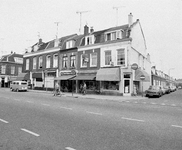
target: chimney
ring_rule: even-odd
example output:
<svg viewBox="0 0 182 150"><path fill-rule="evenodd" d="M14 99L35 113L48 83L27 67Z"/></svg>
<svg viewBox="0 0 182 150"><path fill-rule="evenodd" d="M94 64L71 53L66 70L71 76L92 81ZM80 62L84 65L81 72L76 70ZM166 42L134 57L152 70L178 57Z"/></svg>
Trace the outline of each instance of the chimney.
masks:
<svg viewBox="0 0 182 150"><path fill-rule="evenodd" d="M133 16L131 12L128 16L128 20L129 28L133 23Z"/></svg>
<svg viewBox="0 0 182 150"><path fill-rule="evenodd" d="M42 44L42 39L40 37L38 44Z"/></svg>
<svg viewBox="0 0 182 150"><path fill-rule="evenodd" d="M84 35L88 35L89 29L89 28L86 24L84 27Z"/></svg>
<svg viewBox="0 0 182 150"><path fill-rule="evenodd" d="M94 31L93 27L91 27L90 32L91 33L95 32Z"/></svg>

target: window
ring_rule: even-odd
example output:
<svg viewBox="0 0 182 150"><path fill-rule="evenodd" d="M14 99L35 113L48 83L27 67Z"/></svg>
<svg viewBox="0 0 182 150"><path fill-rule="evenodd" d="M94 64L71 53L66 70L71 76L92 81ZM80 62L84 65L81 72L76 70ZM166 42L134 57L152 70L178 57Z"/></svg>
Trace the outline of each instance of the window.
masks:
<svg viewBox="0 0 182 150"><path fill-rule="evenodd" d="M90 35L90 36L85 37L85 45L89 45L94 44L94 38L95 40L94 35Z"/></svg>
<svg viewBox="0 0 182 150"><path fill-rule="evenodd" d="M15 74L15 66L11 66L11 74Z"/></svg>
<svg viewBox="0 0 182 150"><path fill-rule="evenodd" d="M39 68L42 68L42 65L43 61L42 56L39 56Z"/></svg>
<svg viewBox="0 0 182 150"><path fill-rule="evenodd" d="M107 33L109 34L106 34L106 41L110 41L111 39L111 33Z"/></svg>
<svg viewBox="0 0 182 150"><path fill-rule="evenodd" d="M46 58L46 68L50 68L50 60L51 58L49 54Z"/></svg>
<svg viewBox="0 0 182 150"><path fill-rule="evenodd" d="M54 68L58 67L58 55L56 53L53 57L53 66Z"/></svg>
<svg viewBox="0 0 182 150"><path fill-rule="evenodd" d="M68 66L68 57L67 56L63 56L63 68L67 68Z"/></svg>
<svg viewBox="0 0 182 150"><path fill-rule="evenodd" d="M112 60L111 57L111 51L105 51L105 65L111 65Z"/></svg>
<svg viewBox="0 0 182 150"><path fill-rule="evenodd" d="M22 67L18 67L18 74L22 73Z"/></svg>
<svg viewBox="0 0 182 150"><path fill-rule="evenodd" d="M35 56L33 59L33 69L36 69L36 62L37 60Z"/></svg>
<svg viewBox="0 0 182 150"><path fill-rule="evenodd" d="M26 59L26 70L29 70L29 59Z"/></svg>
<svg viewBox="0 0 182 150"><path fill-rule="evenodd" d="M7 66L3 65L1 67L1 73L4 74L6 73L6 67Z"/></svg>
<svg viewBox="0 0 182 150"><path fill-rule="evenodd" d="M75 46L75 41L73 40L69 40L71 41L67 41L66 44L66 49L71 48Z"/></svg>
<svg viewBox="0 0 182 150"><path fill-rule="evenodd" d="M90 65L91 67L96 66L97 66L97 53L91 53L90 56Z"/></svg>
<svg viewBox="0 0 182 150"><path fill-rule="evenodd" d="M120 49L118 50L117 51L117 65L125 65L125 49Z"/></svg>
<svg viewBox="0 0 182 150"><path fill-rule="evenodd" d="M88 59L88 54L82 54L81 57L81 67L87 67Z"/></svg>
<svg viewBox="0 0 182 150"><path fill-rule="evenodd" d="M122 39L122 31L120 30L116 31L110 33L106 33L106 35L105 40L108 41L113 40Z"/></svg>
<svg viewBox="0 0 182 150"><path fill-rule="evenodd" d="M70 67L73 67L73 69L76 65L76 59L75 55L71 55L73 56L70 56Z"/></svg>
<svg viewBox="0 0 182 150"><path fill-rule="evenodd" d="M22 64L23 64L23 58L15 57L14 58L15 62Z"/></svg>

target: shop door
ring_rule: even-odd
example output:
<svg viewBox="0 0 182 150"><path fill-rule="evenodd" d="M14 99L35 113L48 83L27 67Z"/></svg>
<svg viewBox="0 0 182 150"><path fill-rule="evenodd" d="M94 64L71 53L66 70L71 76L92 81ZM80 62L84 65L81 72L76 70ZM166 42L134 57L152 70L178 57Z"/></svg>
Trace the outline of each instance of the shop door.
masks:
<svg viewBox="0 0 182 150"><path fill-rule="evenodd" d="M124 86L124 91L123 95L126 96L131 96L131 87L130 83L131 83L130 79L124 79L124 83L123 81L124 85L123 88Z"/></svg>

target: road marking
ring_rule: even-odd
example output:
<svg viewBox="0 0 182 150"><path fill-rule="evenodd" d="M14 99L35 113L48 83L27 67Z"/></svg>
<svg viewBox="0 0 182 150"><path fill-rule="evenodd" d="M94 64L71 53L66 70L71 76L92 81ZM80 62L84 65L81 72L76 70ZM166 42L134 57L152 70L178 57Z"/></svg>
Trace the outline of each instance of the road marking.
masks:
<svg viewBox="0 0 182 150"><path fill-rule="evenodd" d="M146 104L146 102L143 102L143 104Z"/></svg>
<svg viewBox="0 0 182 150"><path fill-rule="evenodd" d="M124 101L128 103L130 101Z"/></svg>
<svg viewBox="0 0 182 150"><path fill-rule="evenodd" d="M156 105L156 103L151 103L152 105Z"/></svg>
<svg viewBox="0 0 182 150"><path fill-rule="evenodd" d="M128 118L122 117L122 119L133 121L144 122L146 121L143 120L136 119L130 118Z"/></svg>
<svg viewBox="0 0 182 150"><path fill-rule="evenodd" d="M134 102L136 104L139 102Z"/></svg>
<svg viewBox="0 0 182 150"><path fill-rule="evenodd" d="M182 126L176 125L170 125L173 127L182 128Z"/></svg>
<svg viewBox="0 0 182 150"><path fill-rule="evenodd" d="M76 149L69 147L65 147L66 150L76 150Z"/></svg>
<svg viewBox="0 0 182 150"><path fill-rule="evenodd" d="M172 104L171 106L176 106L176 104Z"/></svg>
<svg viewBox="0 0 182 150"><path fill-rule="evenodd" d="M21 130L33 135L39 137L37 136L41 136L40 135L36 133L26 129L22 128L21 129Z"/></svg>
<svg viewBox="0 0 182 150"><path fill-rule="evenodd" d="M5 123L9 123L9 122L2 119L0 119L0 121Z"/></svg>
<svg viewBox="0 0 182 150"><path fill-rule="evenodd" d="M72 108L66 107L59 107L62 109L72 110Z"/></svg>
<svg viewBox="0 0 182 150"><path fill-rule="evenodd" d="M34 103L31 101L25 101L29 103Z"/></svg>
<svg viewBox="0 0 182 150"><path fill-rule="evenodd" d="M21 101L18 99L12 99L16 101Z"/></svg>
<svg viewBox="0 0 182 150"><path fill-rule="evenodd" d="M85 112L87 113L97 115L103 115L100 113L92 112L88 111Z"/></svg>
<svg viewBox="0 0 182 150"><path fill-rule="evenodd" d="M163 106L167 104L163 103L160 105L164 105Z"/></svg>
<svg viewBox="0 0 182 150"><path fill-rule="evenodd" d="M47 103L41 105L47 106L50 106L50 104L45 104Z"/></svg>

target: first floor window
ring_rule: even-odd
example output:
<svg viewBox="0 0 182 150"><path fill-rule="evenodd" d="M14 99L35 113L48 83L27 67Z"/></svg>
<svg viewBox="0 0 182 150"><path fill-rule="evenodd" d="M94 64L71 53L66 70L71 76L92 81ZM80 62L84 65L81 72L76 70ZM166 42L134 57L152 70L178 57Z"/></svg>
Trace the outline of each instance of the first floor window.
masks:
<svg viewBox="0 0 182 150"><path fill-rule="evenodd" d="M125 49L120 49L118 50L117 51L117 65L125 65Z"/></svg>
<svg viewBox="0 0 182 150"><path fill-rule="evenodd" d="M105 65L111 65L112 60L111 57L111 51L105 51Z"/></svg>
<svg viewBox="0 0 182 150"><path fill-rule="evenodd" d="M53 57L53 66L54 68L58 67L58 55L56 53Z"/></svg>
<svg viewBox="0 0 182 150"><path fill-rule="evenodd" d="M42 65L43 61L42 56L39 56L39 68L42 68Z"/></svg>
<svg viewBox="0 0 182 150"><path fill-rule="evenodd" d="M49 54L46 58L46 68L50 68L50 60L51 58Z"/></svg>
<svg viewBox="0 0 182 150"><path fill-rule="evenodd" d="M26 59L26 70L29 70L29 59Z"/></svg>
<svg viewBox="0 0 182 150"><path fill-rule="evenodd" d="M1 67L1 73L4 74L6 73L6 67L7 66L3 65Z"/></svg>
<svg viewBox="0 0 182 150"><path fill-rule="evenodd" d="M18 74L22 73L22 67L18 67Z"/></svg>
<svg viewBox="0 0 182 150"><path fill-rule="evenodd" d="M91 68L93 66L97 66L97 53L91 53L90 62L90 63Z"/></svg>
<svg viewBox="0 0 182 150"><path fill-rule="evenodd" d="M88 59L88 54L82 54L81 57L81 67L87 67Z"/></svg>
<svg viewBox="0 0 182 150"><path fill-rule="evenodd" d="M68 66L68 57L67 56L63 56L63 68L67 68Z"/></svg>
<svg viewBox="0 0 182 150"><path fill-rule="evenodd" d="M75 55L71 55L73 56L70 56L70 67L73 67L73 69L76 65L76 59Z"/></svg>
<svg viewBox="0 0 182 150"><path fill-rule="evenodd" d="M35 56L33 59L33 69L36 69L36 60L37 60Z"/></svg>
<svg viewBox="0 0 182 150"><path fill-rule="evenodd" d="M15 74L15 66L11 66L11 74Z"/></svg>

